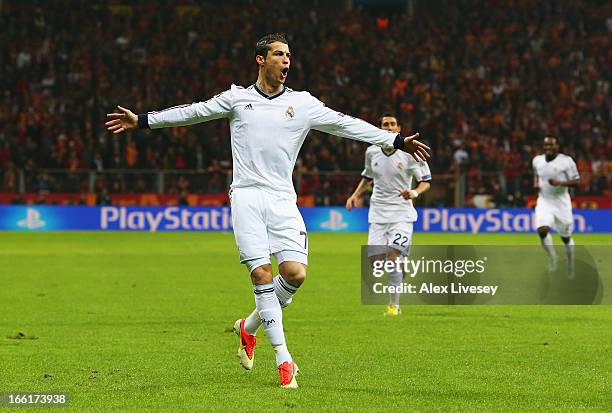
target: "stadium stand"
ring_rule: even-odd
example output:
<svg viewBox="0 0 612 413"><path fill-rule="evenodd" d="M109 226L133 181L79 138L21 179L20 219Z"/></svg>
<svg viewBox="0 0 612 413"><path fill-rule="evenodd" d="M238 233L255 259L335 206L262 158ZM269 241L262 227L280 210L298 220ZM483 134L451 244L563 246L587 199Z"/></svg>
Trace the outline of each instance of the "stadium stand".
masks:
<svg viewBox="0 0 612 413"><path fill-rule="evenodd" d="M1 2L0 13L0 193L88 193L93 188L100 197L127 192L201 193L224 193L231 162L228 125L222 121L165 131L143 131L115 136L104 131L104 115L118 103L140 112L203 100L235 84L248 85L254 81L253 43L266 32L285 31L290 39L293 58L288 87L307 90L333 108L376 124L378 113L391 110L399 115L405 132L418 130L433 149L431 171L451 177L443 186L452 186L456 176L465 176L465 197L492 194L496 205L522 206L532 190L531 160L543 135L559 136L563 151L576 159L584 180L577 193L584 195L611 195L610 76L612 19L602 12L605 2L577 1L494 0L485 8L478 1L414 2L414 9L401 13L345 7L346 2L274 2L252 1L237 14L234 2L87 2L71 8L71 2ZM296 170L298 193L321 205L342 205L362 168L365 145L312 132L303 147ZM145 171L174 171L162 186ZM444 190L428 202L436 205L454 202ZM94 183L86 170L99 172ZM126 173L103 175L107 170L122 170Z"/></svg>

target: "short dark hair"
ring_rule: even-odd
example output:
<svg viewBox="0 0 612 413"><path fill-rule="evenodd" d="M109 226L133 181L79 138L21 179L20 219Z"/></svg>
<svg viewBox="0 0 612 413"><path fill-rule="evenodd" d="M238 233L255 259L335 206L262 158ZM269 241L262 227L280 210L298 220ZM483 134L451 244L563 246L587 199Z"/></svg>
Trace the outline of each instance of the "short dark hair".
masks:
<svg viewBox="0 0 612 413"><path fill-rule="evenodd" d="M279 42L289 45L285 33L273 33L265 36L258 40L255 46L255 56L259 55L265 58L269 50L271 49L270 44L275 42Z"/></svg>
<svg viewBox="0 0 612 413"><path fill-rule="evenodd" d="M382 121L384 117L391 117L395 118L399 126L400 124L400 122L397 116L393 113L389 112L385 112L379 117L378 121L379 127L382 123Z"/></svg>
<svg viewBox="0 0 612 413"><path fill-rule="evenodd" d="M554 140L556 142L554 143L559 143L559 141L557 137L556 136L548 135L546 136L545 136L543 140L550 139Z"/></svg>

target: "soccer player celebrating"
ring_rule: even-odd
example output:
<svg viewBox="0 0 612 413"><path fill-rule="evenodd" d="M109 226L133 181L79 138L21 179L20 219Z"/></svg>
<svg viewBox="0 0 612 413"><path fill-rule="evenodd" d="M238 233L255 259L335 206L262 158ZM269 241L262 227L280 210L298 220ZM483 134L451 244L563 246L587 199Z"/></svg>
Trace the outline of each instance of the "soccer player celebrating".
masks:
<svg viewBox="0 0 612 413"><path fill-rule="evenodd" d="M568 278L574 278L574 241L571 237L573 226L573 220L571 200L568 191L568 187L579 185L580 177L574 160L570 157L558 152L559 145L556 137L545 137L543 143L544 154L534 157L532 162L534 174L534 186L539 192L535 209L535 221L542 245L549 258L548 270L552 272L556 271L557 263L557 255L553 247L553 242L549 230L554 225L562 240L568 262Z"/></svg>
<svg viewBox="0 0 612 413"><path fill-rule="evenodd" d="M363 192L373 184L373 190L368 217L369 226L368 237L368 254L371 261L387 260L394 261L401 256L407 256L412 241L413 223L417 218L417 213L413 206L413 200L430 188L431 173L425 160L419 162L405 153L392 148L388 149L377 146L370 146L365 153L365 170L361 173L363 177L355 190L346 203L346 209L351 210ZM394 133L400 133L401 128L395 115L385 113L380 120L381 128ZM400 314L399 293L389 291L389 302L384 315L394 316ZM403 277L403 273L396 271L387 274L389 287L400 287ZM412 189L413 176L419 182L416 188Z"/></svg>
<svg viewBox="0 0 612 413"><path fill-rule="evenodd" d="M283 329L282 307L288 305L306 277L308 247L306 228L296 204L296 196L292 182L292 172L300 149L309 131L313 129L339 136L363 141L383 147L405 150L417 159L424 159L429 156L427 146L417 140L418 134L407 137L377 128L363 121L330 109L307 92L294 91L284 86L290 67L291 56L286 38L281 33L264 36L255 45L255 60L259 69L256 83L246 88L234 85L228 90L204 102L194 103L139 115L119 106L117 112L108 114L107 128L115 134L138 127L154 129L189 125L221 118L229 118L233 164L233 179L230 192L233 228L241 262L247 266L253 286L256 310L244 319L237 320L234 326L240 341L239 356L243 367L250 370L253 366L256 331L261 324L274 350L282 387L293 388L298 386L295 377L298 370L288 350ZM276 256L280 275L273 276L270 256Z"/></svg>

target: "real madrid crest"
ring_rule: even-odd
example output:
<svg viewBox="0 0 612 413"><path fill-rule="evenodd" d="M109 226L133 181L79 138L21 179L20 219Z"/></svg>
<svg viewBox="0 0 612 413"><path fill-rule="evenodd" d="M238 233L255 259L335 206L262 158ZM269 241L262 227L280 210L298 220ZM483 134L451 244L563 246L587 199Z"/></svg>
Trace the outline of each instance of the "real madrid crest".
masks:
<svg viewBox="0 0 612 413"><path fill-rule="evenodd" d="M292 106L288 106L287 110L286 110L285 114L288 119L293 119L295 115L295 112L293 107Z"/></svg>

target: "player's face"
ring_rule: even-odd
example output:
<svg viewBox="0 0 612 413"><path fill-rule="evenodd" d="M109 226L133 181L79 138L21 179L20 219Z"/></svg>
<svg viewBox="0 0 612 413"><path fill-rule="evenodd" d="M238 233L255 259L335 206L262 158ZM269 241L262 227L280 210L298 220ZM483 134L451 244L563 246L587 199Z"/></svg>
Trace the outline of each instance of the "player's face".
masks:
<svg viewBox="0 0 612 413"><path fill-rule="evenodd" d="M391 116L387 117L386 116L382 118L381 123L381 129L382 129L396 133L399 133L401 128L400 127L396 118Z"/></svg>
<svg viewBox="0 0 612 413"><path fill-rule="evenodd" d="M543 142L543 148L545 155L551 156L556 154L558 150L558 146L557 142L555 138L547 137L546 137Z"/></svg>
<svg viewBox="0 0 612 413"><path fill-rule="evenodd" d="M285 80L286 80L290 65L290 54L288 45L281 42L275 42L270 44L270 48L264 61L264 70L268 81L273 84L284 84Z"/></svg>

